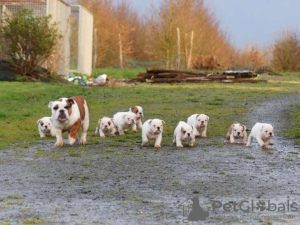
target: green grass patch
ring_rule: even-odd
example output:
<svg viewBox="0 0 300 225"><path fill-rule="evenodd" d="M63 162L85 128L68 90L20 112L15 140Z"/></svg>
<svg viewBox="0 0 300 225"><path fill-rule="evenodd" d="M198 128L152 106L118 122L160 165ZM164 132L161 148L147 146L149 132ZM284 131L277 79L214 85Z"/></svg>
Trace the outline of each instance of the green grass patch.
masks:
<svg viewBox="0 0 300 225"><path fill-rule="evenodd" d="M255 159L255 157L248 155L244 157L246 158L244 159Z"/></svg>
<svg viewBox="0 0 300 225"><path fill-rule="evenodd" d="M99 144L99 151L115 146L125 146L140 145L141 137L140 131L135 135L129 128L125 136L109 137L101 139L93 134L99 118L106 116L112 117L117 111L127 111L130 106L139 105L143 107L145 116L142 121L152 118L159 118L165 121L162 146L167 146L171 144L173 132L179 121L186 121L188 116L195 113L202 113L210 115L208 137L213 137L208 140L208 145L216 145L221 142L214 140L225 135L229 126L235 121L244 122L243 116L256 104L257 99L265 99L287 93L292 90L298 90L298 84L284 83L232 84L211 83L201 84L161 84L157 85L143 84L127 87L114 86L110 87L97 87L89 88L72 85L49 83L0 82L0 100L1 104L0 111L0 148L18 147L27 148L41 141L38 133L37 120L45 116L50 116L51 112L48 106L49 102L64 96L82 95L87 99L90 105L90 125L87 138L88 144ZM40 148L35 155L36 158L49 153ZM69 150L69 156L79 157L81 153ZM48 136L46 140L55 143L55 138ZM89 150L87 145L80 152ZM67 138L67 133L62 137Z"/></svg>
<svg viewBox="0 0 300 225"><path fill-rule="evenodd" d="M92 75L95 78L102 74L106 74L109 76L107 77L112 77L118 79L131 79L136 78L136 76L140 73L145 73L147 69L143 68L136 68L128 69L110 68L93 68Z"/></svg>
<svg viewBox="0 0 300 225"><path fill-rule="evenodd" d="M291 126L292 127L288 130L286 130L284 131L286 135L287 135L290 137L295 139L294 143L296 144L294 145L300 145L300 112L299 114L300 108L300 104L298 104L293 107L293 108L288 111L288 117L286 117L290 120Z"/></svg>

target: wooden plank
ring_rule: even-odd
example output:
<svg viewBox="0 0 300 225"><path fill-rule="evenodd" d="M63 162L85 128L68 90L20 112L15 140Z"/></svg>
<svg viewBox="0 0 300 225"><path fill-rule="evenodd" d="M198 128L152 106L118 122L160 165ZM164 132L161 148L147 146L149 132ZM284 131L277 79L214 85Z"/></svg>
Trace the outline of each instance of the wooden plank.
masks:
<svg viewBox="0 0 300 225"><path fill-rule="evenodd" d="M157 74L162 73L178 73L176 74L181 73L195 75L208 75L205 73L197 72L193 72L178 70L172 70L156 69L147 69L148 74L149 73L153 73Z"/></svg>

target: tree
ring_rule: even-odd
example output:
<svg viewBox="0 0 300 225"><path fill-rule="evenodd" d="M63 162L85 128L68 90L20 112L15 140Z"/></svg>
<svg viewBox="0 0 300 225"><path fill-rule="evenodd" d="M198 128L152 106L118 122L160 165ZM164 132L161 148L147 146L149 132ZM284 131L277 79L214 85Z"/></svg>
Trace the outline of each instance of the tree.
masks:
<svg viewBox="0 0 300 225"><path fill-rule="evenodd" d="M10 59L10 63L22 76L32 76L37 67L43 65L51 55L55 47L62 36L58 30L56 23L50 24L51 16L42 16L38 17L34 15L32 11L27 10L23 10L11 16L6 15L2 21L0 29L0 45L1 49Z"/></svg>
<svg viewBox="0 0 300 225"><path fill-rule="evenodd" d="M232 55L235 51L233 46L231 45L225 32L222 31L214 13L210 9L206 7L203 0L163 0L159 8L151 11L151 17L146 23L148 32L144 33L148 35L145 39L149 40L145 48L150 58L157 60L166 58L171 59L178 55L177 40L181 39L181 55L185 56L181 62L182 66L188 67L189 63L189 59L188 55L197 55L203 57L214 57L224 67L230 67ZM175 60L166 63L166 68L175 68ZM181 37L177 39L176 31L179 27ZM189 41L191 38L193 32L193 41Z"/></svg>
<svg viewBox="0 0 300 225"><path fill-rule="evenodd" d="M294 31L289 30L284 32L280 34L279 38L277 39L273 48L273 54L272 67L277 70L284 71L292 71L299 70L300 62L300 43L296 32Z"/></svg>

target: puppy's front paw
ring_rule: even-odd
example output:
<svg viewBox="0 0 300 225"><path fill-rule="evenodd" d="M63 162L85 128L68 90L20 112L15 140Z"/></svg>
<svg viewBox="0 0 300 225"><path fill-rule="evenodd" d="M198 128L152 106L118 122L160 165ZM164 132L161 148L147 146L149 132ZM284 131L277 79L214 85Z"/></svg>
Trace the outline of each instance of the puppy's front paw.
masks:
<svg viewBox="0 0 300 225"><path fill-rule="evenodd" d="M261 147L264 149L268 149L268 145L267 144L263 144Z"/></svg>
<svg viewBox="0 0 300 225"><path fill-rule="evenodd" d="M148 142L145 142L140 145L142 146L148 146Z"/></svg>
<svg viewBox="0 0 300 225"><path fill-rule="evenodd" d="M63 142L56 142L55 145L57 147L62 147L63 146Z"/></svg>
<svg viewBox="0 0 300 225"><path fill-rule="evenodd" d="M153 147L158 148L162 147L160 146L162 145L156 145Z"/></svg>
<svg viewBox="0 0 300 225"><path fill-rule="evenodd" d="M184 146L182 145L177 145L178 148L182 148Z"/></svg>
<svg viewBox="0 0 300 225"><path fill-rule="evenodd" d="M236 141L233 141L230 143L235 144L236 144Z"/></svg>
<svg viewBox="0 0 300 225"><path fill-rule="evenodd" d="M88 142L85 141L81 141L80 140L79 145L84 145Z"/></svg>
<svg viewBox="0 0 300 225"><path fill-rule="evenodd" d="M243 145L246 145L246 142L242 142Z"/></svg>
<svg viewBox="0 0 300 225"><path fill-rule="evenodd" d="M274 143L275 142L271 141L270 140L269 145L274 145Z"/></svg>
<svg viewBox="0 0 300 225"><path fill-rule="evenodd" d="M137 133L137 130L133 130L133 133Z"/></svg>
<svg viewBox="0 0 300 225"><path fill-rule="evenodd" d="M193 147L194 145L193 144L189 144L189 147Z"/></svg>
<svg viewBox="0 0 300 225"><path fill-rule="evenodd" d="M202 138L207 138L207 136L205 135L201 135Z"/></svg>

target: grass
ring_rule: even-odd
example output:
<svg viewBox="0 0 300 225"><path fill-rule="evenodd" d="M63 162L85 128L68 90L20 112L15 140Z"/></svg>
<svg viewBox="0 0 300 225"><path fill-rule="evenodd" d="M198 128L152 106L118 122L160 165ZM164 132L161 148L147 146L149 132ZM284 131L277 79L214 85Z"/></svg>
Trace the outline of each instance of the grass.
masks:
<svg viewBox="0 0 300 225"><path fill-rule="evenodd" d="M294 107L293 108L293 109L288 112L288 117L291 118L291 125L292 125L291 129L287 130L285 130L285 132L288 136L293 138L295 139L294 143L296 144L294 145L300 145L300 113L299 115L300 108L300 104L299 104Z"/></svg>
<svg viewBox="0 0 300 225"><path fill-rule="evenodd" d="M0 100L1 104L0 111L0 148L17 147L27 148L40 141L36 122L40 118L46 116L50 116L50 109L47 108L49 102L64 96L82 95L86 97L90 104L90 126L88 134L88 144L100 144L100 149L103 143L106 143L105 149L108 151L110 146L123 146L128 148L141 140L140 133L134 134L131 130L127 131L127 135L113 138L108 137L103 140L94 135L94 130L97 124L98 119L104 116L112 117L115 112L122 111L127 111L130 106L141 105L144 109L144 121L150 118L159 118L165 121L164 133L162 145L169 146L172 141L172 135L175 127L180 120L186 121L187 117L195 113L204 113L210 116L208 135L209 137L218 138L223 137L231 123L237 120L243 122L243 117L245 113L261 99L266 99L271 96L284 94L292 90L297 90L299 86L295 83L286 82L251 84L222 84L218 83L196 84L161 84L157 85L143 84L128 87L112 86L114 87L89 88L72 85L47 83L0 82ZM81 154L69 149L69 155L75 157L80 157ZM47 136L46 139L55 142L55 138ZM213 138L210 144L215 145L217 140ZM44 154L42 148L39 153ZM300 120L292 122L297 124ZM65 139L68 136L64 134ZM247 126L251 127L252 123Z"/></svg>
<svg viewBox="0 0 300 225"><path fill-rule="evenodd" d="M138 74L139 73L146 72L146 69L144 68L125 69L116 68L93 68L92 75L94 77L96 77L102 74L107 74L109 78L110 77L113 77L117 79L131 79L135 78Z"/></svg>

